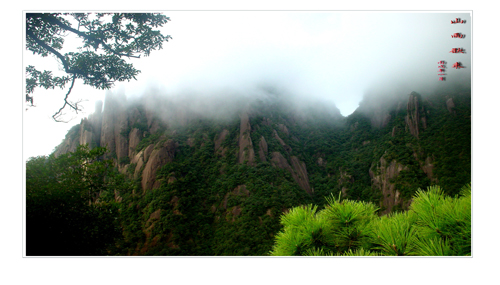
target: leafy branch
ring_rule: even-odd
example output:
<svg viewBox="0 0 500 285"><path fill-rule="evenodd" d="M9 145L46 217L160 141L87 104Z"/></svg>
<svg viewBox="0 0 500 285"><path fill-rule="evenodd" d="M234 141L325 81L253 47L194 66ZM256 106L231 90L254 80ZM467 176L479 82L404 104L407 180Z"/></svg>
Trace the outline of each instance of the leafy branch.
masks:
<svg viewBox="0 0 500 285"><path fill-rule="evenodd" d="M57 122L66 106L77 112L81 110L76 103L71 103L67 100L77 79L82 79L84 84L100 89L110 89L115 82L135 80L140 71L134 68L132 64L126 62L123 58L139 58L143 55L149 56L152 50L163 49L163 42L167 41L173 37L163 35L153 28L161 27L171 19L158 13L99 13L95 14L87 13L27 13L26 18L26 48L36 54L45 57L49 55L54 55L62 65L67 76L53 76L52 71L39 71L32 65L26 66L26 101L33 103L33 96L30 96L38 86L46 89L65 88L67 83L72 82L64 99L64 105L52 116ZM73 34L79 37L83 42L83 46L78 48L79 52L62 53L64 39L68 34ZM71 18L78 23L78 28L73 28L68 18ZM91 19L91 15L95 17Z"/></svg>

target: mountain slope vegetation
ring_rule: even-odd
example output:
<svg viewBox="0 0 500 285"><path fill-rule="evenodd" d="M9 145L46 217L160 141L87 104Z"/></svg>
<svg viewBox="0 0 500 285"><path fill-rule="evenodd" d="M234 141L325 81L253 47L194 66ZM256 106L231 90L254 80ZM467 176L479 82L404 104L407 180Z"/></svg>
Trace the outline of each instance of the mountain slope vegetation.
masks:
<svg viewBox="0 0 500 285"><path fill-rule="evenodd" d="M408 210L416 191L434 185L439 185L443 195L454 196L471 180L471 98L469 89L459 88L455 90L438 90L431 94L410 93L387 101L367 97L353 114L343 118L337 108L322 102L296 104L279 92L267 89L268 96L233 106L212 107L217 115L207 115L197 109L155 95L129 101L123 96L109 93L103 103L96 105L96 112L73 128L51 156L30 160L27 164L27 192L40 192L28 166L40 160L54 161L86 144L92 149L106 148L107 152L99 159L112 162L117 171L107 173L110 183L100 190L102 203L116 207L120 232L107 247L106 255L269 255L277 235L283 228L280 217L299 205L315 204L319 211L328 206L327 196L340 194L342 199L371 203L378 209L373 213L379 216Z"/></svg>

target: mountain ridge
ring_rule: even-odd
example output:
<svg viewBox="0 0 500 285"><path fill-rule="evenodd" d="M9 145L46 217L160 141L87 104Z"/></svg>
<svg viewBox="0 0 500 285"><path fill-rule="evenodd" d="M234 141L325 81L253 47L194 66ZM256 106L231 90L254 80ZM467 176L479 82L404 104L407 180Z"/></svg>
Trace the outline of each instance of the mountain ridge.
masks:
<svg viewBox="0 0 500 285"><path fill-rule="evenodd" d="M98 110L72 129L54 152L56 156L70 151L78 145L88 143L91 147L108 146L108 155L120 172L136 182L133 193L119 193L115 195L117 202L135 205L138 221L130 221L123 228L141 228L136 237L142 245L129 241L125 254L208 255L262 255L269 251L273 236L279 228L279 216L290 207L307 203L324 204L324 198L332 193L341 193L342 197L357 200L370 201L379 206L381 215L407 209L412 195L417 189L440 183L450 196L464 184L470 182L470 89L423 95L414 92L398 98L387 104L372 99L373 110L366 107L370 100L365 100L353 114L344 117L334 109L325 107L322 111L271 100L242 105L238 112L232 112L232 116L213 118L163 102L156 97L140 100L143 104L127 104L125 97L109 95L105 98L104 109ZM206 230L184 232L189 217L199 222L196 226ZM243 237L249 248L238 248L242 238L238 231L255 234L255 240ZM158 113L148 108L149 100L155 100ZM198 244L205 244L211 250L201 251ZM253 227L265 227L263 232L254 232Z"/></svg>

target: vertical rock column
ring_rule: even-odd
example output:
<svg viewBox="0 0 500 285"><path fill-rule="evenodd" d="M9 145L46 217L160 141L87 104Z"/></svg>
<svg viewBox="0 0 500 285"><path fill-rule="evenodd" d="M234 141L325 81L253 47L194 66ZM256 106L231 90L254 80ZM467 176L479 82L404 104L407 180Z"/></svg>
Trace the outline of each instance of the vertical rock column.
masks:
<svg viewBox="0 0 500 285"><path fill-rule="evenodd" d="M250 126L248 114L245 113L240 115L241 122L240 123L239 149L238 159L238 163L242 164L246 160L249 165L253 165L255 156L251 138L250 136L251 126Z"/></svg>
<svg viewBox="0 0 500 285"><path fill-rule="evenodd" d="M128 138L122 136L120 132L128 127L128 116L126 110L126 99L125 95L108 92L105 98L104 109L102 115L102 123L100 141L100 146L105 147L107 146L110 153L115 153L118 161L122 158L128 156Z"/></svg>

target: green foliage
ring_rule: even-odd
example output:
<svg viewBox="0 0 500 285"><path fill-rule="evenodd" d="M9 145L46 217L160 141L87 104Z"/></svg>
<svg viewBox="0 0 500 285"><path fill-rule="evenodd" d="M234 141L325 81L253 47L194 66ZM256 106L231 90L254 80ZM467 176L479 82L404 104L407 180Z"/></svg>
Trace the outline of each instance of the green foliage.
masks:
<svg viewBox="0 0 500 285"><path fill-rule="evenodd" d="M270 254L279 256L286 255L332 255L355 251L358 249L370 246L372 227L371 221L375 219L375 215L376 207L369 203L346 200L341 201L332 196L327 200L328 206L317 213L317 206L310 205L302 207L296 207L291 210L280 219L284 229L276 236L276 242Z"/></svg>
<svg viewBox="0 0 500 285"><path fill-rule="evenodd" d="M139 152L144 149L149 145L157 143L162 135L161 131L153 134L147 133L146 137L143 138L139 143L136 148L136 152Z"/></svg>
<svg viewBox="0 0 500 285"><path fill-rule="evenodd" d="M341 256L379 256L383 255L377 252L367 250L363 248L360 248L354 251L350 250L342 254Z"/></svg>
<svg viewBox="0 0 500 285"><path fill-rule="evenodd" d="M403 212L401 213L394 213L381 217L373 223L375 240L374 240L375 248L380 250L383 255L392 255L399 256L414 255L415 247L416 233L414 225L415 216L410 212Z"/></svg>
<svg viewBox="0 0 500 285"><path fill-rule="evenodd" d="M471 111L471 96L462 94L461 90L454 93L449 93L441 94L441 97L429 97L432 104L428 106L429 111L428 118L429 126L421 136L421 146L423 151L433 157L433 174L439 179L439 184L444 192L451 196L458 194L462 186L471 180ZM450 114L443 101L444 95L454 100L455 106Z"/></svg>
<svg viewBox="0 0 500 285"><path fill-rule="evenodd" d="M288 213L281 218L281 223L283 226L283 231L277 234L276 239L277 242L270 255L302 255L307 251L314 250L320 246L324 246L324 241L327 237L325 234L325 221L319 217L316 216L317 206L308 205L303 207L295 207Z"/></svg>
<svg viewBox="0 0 500 285"><path fill-rule="evenodd" d="M129 81L135 78L141 72L123 58L138 58L142 55L149 56L151 51L162 49L164 42L171 38L169 35L165 36L153 28L161 27L169 21L168 17L155 13L26 13L26 49L43 57L50 55L55 56L61 64L66 75L62 76L54 76L52 71L38 71L32 64L26 67L26 100L33 99L27 95L34 92L35 88L42 87L46 89L63 88L71 81L71 86L66 96L64 105L59 112L53 116L56 117L67 104L78 112L78 105L66 101L76 79L82 79L84 84L100 89L109 89L118 81ZM83 41L83 45L75 52L62 53L64 39L69 33L77 36ZM77 28L72 27L72 22L77 22Z"/></svg>
<svg viewBox="0 0 500 285"><path fill-rule="evenodd" d="M322 212L322 214L330 226L328 233L333 239L337 252L344 252L350 250L355 250L362 247L370 247L370 234L373 230L371 222L376 218L375 212L378 210L372 203L357 201L335 199L331 196L327 199L328 205Z"/></svg>
<svg viewBox="0 0 500 285"><path fill-rule="evenodd" d="M119 164L124 165L129 164L130 162L130 158L127 156L125 156L121 158L120 157Z"/></svg>
<svg viewBox="0 0 500 285"><path fill-rule="evenodd" d="M116 238L120 237L120 231L117 223L118 209L113 196L108 193L118 188L117 180L110 162L100 159L106 151L103 147L90 150L87 146L79 146L75 152L62 155L56 158L55 156L30 158L26 164L26 243L27 255L101 255L108 254Z"/></svg>
<svg viewBox="0 0 500 285"><path fill-rule="evenodd" d="M116 239L113 247L107 247L107 254L126 255L220 255L231 256L254 255L370 256L385 255L470 255L470 187L462 189L449 177L464 179L471 176L467 147L471 138L462 137L463 142L457 143L437 135L441 123L448 124L446 130L451 137L463 130L453 130L453 124L467 124L468 119L458 114L467 110L458 108L455 115L449 112L439 99L422 97L421 105L430 110L427 129L422 128L418 139L405 131L406 110L390 111L391 119L385 127L375 128L371 124L370 118L359 112L334 123L328 117L304 115L302 120L287 113L285 106L277 104L256 108L255 114L249 114L251 129L249 133L256 156L254 165L238 164L240 118L229 118L223 122L207 119L189 119L185 124L159 125L159 132L149 133L144 106L131 106L131 111L138 115L135 122L121 132L127 138L133 128L138 128L141 134L141 140L135 152L139 152L151 144L160 148L167 139L175 142L175 152L169 153L169 162L157 171L156 189L142 189L141 182L145 162L135 178L136 163L129 165L126 175L103 169L103 179L95 182L99 195L94 197L99 205L114 205L118 208L116 219L121 229L122 238ZM291 157L295 156L306 165L310 187L315 190L309 194L298 185L289 170L276 167L272 158L275 151L280 152L292 168ZM378 217L384 211L380 189L374 182L377 176L392 184L399 193L401 202L393 206L390 215ZM45 167L38 167L46 175L29 177L41 189L47 185L55 185L60 176L50 176L57 172ZM437 181L445 183L440 192L429 198L415 189L425 188ZM265 160L259 158L259 142L263 136L269 148ZM229 131L219 150L215 152L215 142L223 130ZM455 150L446 152L451 158L446 158L438 152L452 144ZM115 163L126 164L131 162L126 158L116 159L116 154L111 154ZM388 170L395 165L397 176L387 180ZM75 183L82 191L87 191L91 185ZM32 165L45 165L46 161L33 159ZM435 171L433 176L424 172L424 166ZM282 144L274 135L275 131L286 145ZM449 169L458 169L458 173L450 173ZM340 193L336 199L330 193ZM29 173L35 173L35 168L31 167ZM78 129L70 133L77 136ZM463 164L450 167L450 163ZM408 203L413 196L414 204Z"/></svg>
<svg viewBox="0 0 500 285"><path fill-rule="evenodd" d="M417 217L416 224L419 235L426 238L420 240L420 245L421 253L433 253L433 255L439 255L443 254L450 255L471 255L471 187L469 183L460 189L461 195L454 198L444 195L440 187L435 186L431 187L426 192L419 190L415 196L411 206L411 210Z"/></svg>
<svg viewBox="0 0 500 285"><path fill-rule="evenodd" d="M350 256L357 255L374 255L397 256L419 255L432 256L442 255L447 256L462 256L471 254L471 189L470 184L462 188L461 195L453 198L445 195L438 186L429 187L427 191L418 190L414 197L409 211L391 214L379 217L374 216L375 206L369 203L329 198L327 207L317 213L317 206L310 205L291 209L289 213L282 216L281 221L283 228L276 236L271 255L309 255L313 256L336 255Z"/></svg>

